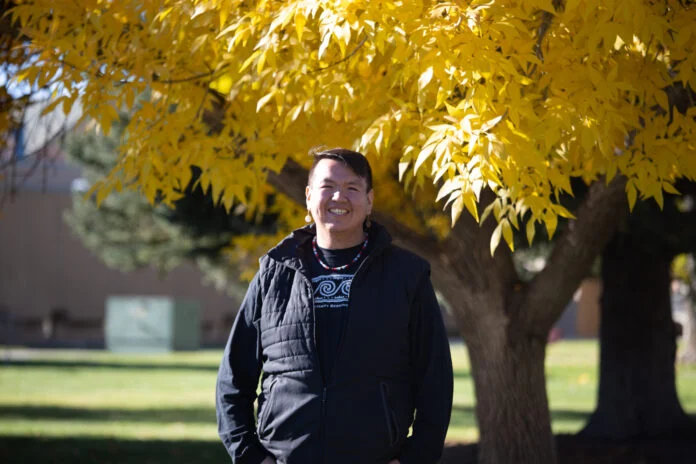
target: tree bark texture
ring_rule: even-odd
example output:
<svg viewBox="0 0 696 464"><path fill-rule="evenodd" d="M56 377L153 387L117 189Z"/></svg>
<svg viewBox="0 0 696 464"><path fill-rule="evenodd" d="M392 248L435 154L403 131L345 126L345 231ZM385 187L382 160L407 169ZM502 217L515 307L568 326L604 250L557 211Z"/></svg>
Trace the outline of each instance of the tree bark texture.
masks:
<svg viewBox="0 0 696 464"><path fill-rule="evenodd" d="M545 464L557 462L557 450L551 427L547 395L544 363L546 340L527 333L520 333L496 320L496 315L493 311L490 317L480 325L480 336L470 336L466 341L471 363L476 394L476 413L480 432L479 445L479 463L508 463Z"/></svg>
<svg viewBox="0 0 696 464"><path fill-rule="evenodd" d="M580 434L590 438L624 441L658 438L670 438L693 425L679 403L675 383L676 328L672 318L670 294L670 257L655 250L646 250L640 240L629 234L616 234L602 255L603 292L601 298L600 339L600 376L597 408Z"/></svg>

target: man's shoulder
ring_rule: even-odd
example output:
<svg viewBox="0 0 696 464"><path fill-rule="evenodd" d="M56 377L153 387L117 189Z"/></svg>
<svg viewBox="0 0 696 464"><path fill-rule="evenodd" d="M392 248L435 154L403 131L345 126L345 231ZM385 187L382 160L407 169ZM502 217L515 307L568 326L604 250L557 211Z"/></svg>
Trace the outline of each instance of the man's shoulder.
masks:
<svg viewBox="0 0 696 464"><path fill-rule="evenodd" d="M276 259L268 254L264 254L259 260L259 269L258 273L260 278L262 281L271 278L280 272L289 271L288 267L284 265Z"/></svg>
<svg viewBox="0 0 696 464"><path fill-rule="evenodd" d="M410 271L429 271L430 265L428 261L419 255L411 251L394 244L391 244L385 248L384 255L389 261L389 266L402 267Z"/></svg>

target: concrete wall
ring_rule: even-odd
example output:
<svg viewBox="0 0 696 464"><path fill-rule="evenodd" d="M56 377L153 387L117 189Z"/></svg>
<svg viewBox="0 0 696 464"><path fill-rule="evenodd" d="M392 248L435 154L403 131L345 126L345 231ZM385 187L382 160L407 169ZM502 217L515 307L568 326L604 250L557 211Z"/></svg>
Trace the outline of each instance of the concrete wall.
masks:
<svg viewBox="0 0 696 464"><path fill-rule="evenodd" d="M99 343L102 339L101 320L103 316L106 297L110 295L163 295L199 301L202 307L203 339L206 343L222 343L226 338L239 302L202 283L202 275L194 265L184 265L161 278L156 271L147 270L125 273L107 267L83 245L63 221L63 212L71 206L70 194L23 191L0 210L0 311L5 322L5 333L0 335L0 342L40 342L44 337L41 331L41 322L53 308L64 308L73 322L70 327L59 327L55 332L55 342L81 341L85 343Z"/></svg>

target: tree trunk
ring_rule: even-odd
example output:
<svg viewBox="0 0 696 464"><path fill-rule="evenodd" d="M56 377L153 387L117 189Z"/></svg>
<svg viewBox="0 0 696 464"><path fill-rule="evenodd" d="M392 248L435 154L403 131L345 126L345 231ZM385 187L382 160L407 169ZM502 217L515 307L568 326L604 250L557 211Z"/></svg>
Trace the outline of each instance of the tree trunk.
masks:
<svg viewBox="0 0 696 464"><path fill-rule="evenodd" d="M676 331L671 312L670 287L670 259L662 253L646 250L635 236L617 233L602 254L603 293L601 299L600 352L600 378L597 408L580 434L588 437L621 441L672 436L690 426L690 420L680 405L675 386Z"/></svg>
<svg viewBox="0 0 696 464"><path fill-rule="evenodd" d="M544 366L546 339L519 333L506 325L493 323L484 330L477 331L482 335L466 339L475 384L477 417L480 432L479 463L511 464L515 463L536 464L557 463L556 443L552 434L546 390L546 383Z"/></svg>

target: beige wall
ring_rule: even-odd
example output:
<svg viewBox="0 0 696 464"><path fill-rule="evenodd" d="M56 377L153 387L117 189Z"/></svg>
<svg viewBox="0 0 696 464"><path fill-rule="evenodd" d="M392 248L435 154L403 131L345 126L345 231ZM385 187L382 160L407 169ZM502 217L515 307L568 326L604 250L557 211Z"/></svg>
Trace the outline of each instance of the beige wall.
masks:
<svg viewBox="0 0 696 464"><path fill-rule="evenodd" d="M576 328L578 337L587 338L594 338L598 336L600 319L600 300L602 289L602 284L600 279L596 278L589 278L584 280L576 296L577 308L577 313Z"/></svg>
<svg viewBox="0 0 696 464"><path fill-rule="evenodd" d="M70 195L57 193L22 192L10 203L5 203L0 211L0 309L9 313L15 322L14 341L37 336L36 327L17 334L22 322L44 318L52 308L61 307L68 309L70 318L86 320L103 318L105 300L108 295L161 295L198 300L202 308L201 319L207 327L203 334L204 342L224 341L230 328L229 314L237 311L239 303L201 282L202 276L194 265L183 265L161 279L153 269L124 273L107 267L85 247L62 220L63 212L71 206ZM83 328L58 332L58 337L69 338L76 337L101 338L101 330Z"/></svg>

